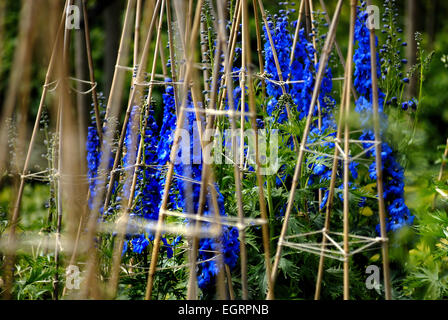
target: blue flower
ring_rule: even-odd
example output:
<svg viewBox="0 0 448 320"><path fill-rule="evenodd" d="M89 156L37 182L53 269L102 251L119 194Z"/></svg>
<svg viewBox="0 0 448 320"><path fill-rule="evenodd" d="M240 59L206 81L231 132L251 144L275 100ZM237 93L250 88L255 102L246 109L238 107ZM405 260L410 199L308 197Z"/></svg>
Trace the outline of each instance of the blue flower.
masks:
<svg viewBox="0 0 448 320"><path fill-rule="evenodd" d="M358 173L357 168L359 164L358 162L352 161L351 161L349 165L349 169L352 174L352 177L355 179L359 178L358 177Z"/></svg>
<svg viewBox="0 0 448 320"><path fill-rule="evenodd" d="M136 253L141 254L145 248L149 245L149 241L146 238L144 234L141 234L141 235L131 240L132 247L132 251Z"/></svg>

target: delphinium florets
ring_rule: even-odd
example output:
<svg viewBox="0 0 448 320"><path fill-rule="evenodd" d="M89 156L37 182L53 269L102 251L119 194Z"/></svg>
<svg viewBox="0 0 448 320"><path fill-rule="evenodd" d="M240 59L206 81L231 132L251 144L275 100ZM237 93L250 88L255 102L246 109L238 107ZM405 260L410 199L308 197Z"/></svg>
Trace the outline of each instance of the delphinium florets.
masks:
<svg viewBox="0 0 448 320"><path fill-rule="evenodd" d="M379 63L383 71L383 75L379 78L381 86L386 90L385 92L387 97L386 106L399 107L404 111L413 112L417 110L418 102L415 98L408 100L404 97L404 89L411 81L411 77L415 66L411 66L408 72L403 71L404 67L408 64L408 60L403 57L403 47L407 47L408 43L401 39L403 31L399 26L398 15L398 9L395 1L384 0L384 9L382 17L382 33L386 35L384 43L379 51L380 58Z"/></svg>
<svg viewBox="0 0 448 320"><path fill-rule="evenodd" d="M267 114L277 123L284 123L288 119L286 107L291 108L291 113L297 121L304 120L308 115L315 83L315 74L319 67L315 60L315 49L312 44L307 38L303 27L299 32L296 47L292 48L293 44L293 31L296 27L297 21L289 22L287 11L275 17L269 16L268 23L284 81L289 80L285 85L286 97L278 82L279 78L272 47L268 35L268 30L264 26L265 73L269 78L266 82L267 93L270 97L267 106ZM331 97L332 85L332 70L327 66L324 78L320 88L319 103L313 106L313 119L308 142L312 143L323 137L330 138L335 135L336 126L333 115L335 100ZM307 160L310 171L309 185L319 182L329 181L331 173L329 158L324 156L317 159L317 163L312 163ZM277 186L281 186L286 179L281 168L277 181ZM335 144L330 143L323 145L324 149L333 148ZM291 63L291 49L294 49L294 58ZM320 105L320 122L317 118L319 114L318 107ZM293 148L291 140L289 146Z"/></svg>
<svg viewBox="0 0 448 320"><path fill-rule="evenodd" d="M372 110L372 95L371 72L369 31L366 26L367 12L364 10L365 4L364 1L358 9L357 20L355 30L355 39L357 47L354 57L355 65L355 87L360 96L356 104L355 110L360 114L362 125L365 129L360 137L360 140L369 141L374 141L375 139L371 125ZM384 186L384 197L389 216L387 220L387 230L397 230L406 225L412 224L414 217L406 206L404 198L404 170L395 158L392 148L384 141L381 146L382 150L381 157L382 158ZM379 111L382 122L385 123L387 119L382 107L384 103L384 94L379 88ZM376 165L374 161L369 168L370 178L376 181ZM381 80L381 70L379 62L378 65L377 76ZM366 153L374 158L375 155L375 149ZM370 143L365 143L363 147L368 148L372 146ZM384 127L382 127L382 135L384 140ZM376 60L379 61L379 55Z"/></svg>
<svg viewBox="0 0 448 320"><path fill-rule="evenodd" d="M89 190L90 194L89 201L89 208L92 209L93 204L93 200L97 195L97 191L98 177L101 159L102 158L100 138L97 129L97 121L101 121L101 119L96 119L96 115L92 107L90 114L90 121L89 125L87 129L86 148L87 172L87 176L89 183ZM98 93L98 98L99 106L100 110L100 116L104 116L104 111L102 111L104 108L104 97L102 93Z"/></svg>
<svg viewBox="0 0 448 320"><path fill-rule="evenodd" d="M198 128L195 115L191 112L187 112L184 124L184 131L188 132L189 144L183 143L174 160L176 178L170 193L170 198L176 206L171 209L182 210L187 213L187 207L195 213L199 210L199 197L201 188L202 168L202 159L201 154L196 154L200 147ZM212 285L219 270L216 258L218 253L218 249L221 248L224 257L224 261L232 270L235 266L238 258L239 248L238 233L237 229L224 226L222 236L218 239L206 238L200 239L199 243L198 262L199 262L197 275L198 284L201 289L205 289ZM175 108L174 92L172 86L167 86L163 95L164 109L163 123L161 129L159 142L157 147L158 159L159 165L165 165L170 159L170 151L172 147L177 118ZM224 200L216 185L216 189L218 196L219 210L221 215L225 215ZM207 199L204 208L204 216L214 216L214 211L210 203L210 199ZM187 101L189 110L193 108L190 94ZM161 190L165 183L165 179L162 174L160 181ZM180 241L179 237L174 242L175 245ZM191 225L196 221L186 221ZM191 149L189 150L183 150L183 146ZM188 154L191 156L187 159L183 158ZM165 245L169 248L170 245L166 241Z"/></svg>
<svg viewBox="0 0 448 320"><path fill-rule="evenodd" d="M161 173L158 169L159 157L157 151L159 131L150 106L145 105L142 111L144 118L140 119L139 107L136 106L132 108L125 138L125 154L123 158L123 167L126 174L123 189L124 196L128 199L131 195L129 191L131 186L132 178L136 169L137 178L133 205L130 213L131 221L139 221L158 220L159 208L162 194L159 189ZM154 234L146 230L141 229L141 233L136 236L129 236L132 247L132 251L138 254L142 253L149 244L149 240L153 240ZM144 138L142 156L139 167L134 166L138 159L136 158L142 134Z"/></svg>

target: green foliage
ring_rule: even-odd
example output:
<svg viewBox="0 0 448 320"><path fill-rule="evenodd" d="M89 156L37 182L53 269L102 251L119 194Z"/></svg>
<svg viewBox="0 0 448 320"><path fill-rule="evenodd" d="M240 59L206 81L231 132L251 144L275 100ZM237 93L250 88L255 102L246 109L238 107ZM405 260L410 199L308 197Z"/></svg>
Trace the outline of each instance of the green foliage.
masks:
<svg viewBox="0 0 448 320"><path fill-rule="evenodd" d="M46 254L48 255L31 256L25 255L18 257L15 274L16 280L14 290L15 298L19 300L44 300L53 299L53 283L55 271L54 260L52 255Z"/></svg>
<svg viewBox="0 0 448 320"><path fill-rule="evenodd" d="M408 275L404 281L404 290L405 294L415 299L429 299L433 300L440 299L446 299L448 296L448 215L446 211L440 211L430 212L421 212L421 218L417 228L420 238L417 244L409 253L409 260L407 266Z"/></svg>

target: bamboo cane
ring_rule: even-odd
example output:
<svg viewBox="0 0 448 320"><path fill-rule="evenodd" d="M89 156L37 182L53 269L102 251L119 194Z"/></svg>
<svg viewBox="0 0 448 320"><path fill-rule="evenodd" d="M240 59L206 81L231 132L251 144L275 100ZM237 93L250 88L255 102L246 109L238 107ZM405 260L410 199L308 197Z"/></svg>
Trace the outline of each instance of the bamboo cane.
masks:
<svg viewBox="0 0 448 320"><path fill-rule="evenodd" d="M191 91L193 100L196 119L198 127L199 139L201 146L202 154L205 154L206 150L206 142L203 138L202 126L202 121L200 117L200 107L202 104L199 100L199 94L198 82L194 80ZM208 187L210 188L211 200L215 215L215 222L218 227L222 226L220 212L217 198L218 198L215 186L215 176L212 168L207 172L208 180ZM225 292L224 275L222 271L224 268L224 262L222 256L222 244L217 240L218 250L221 254L218 254L217 259L219 271L217 278L218 299L225 299ZM195 267L197 259L190 255L190 265ZM195 288L197 280L196 275L194 275L188 279L192 281L192 284ZM197 228L194 233L196 236L200 233L198 220L195 226ZM201 184L206 185L206 181L201 179ZM212 127L216 124L213 120ZM203 206L204 202L198 205ZM197 79L194 75L192 79ZM188 211L186 212L191 212L194 210Z"/></svg>
<svg viewBox="0 0 448 320"><path fill-rule="evenodd" d="M216 191L214 188L214 175L212 169L207 160L203 165L202 169L201 186L199 198L199 203L197 215L200 218L204 212L204 207L209 186L211 187L212 202L215 209L215 217L220 220L220 215L216 213L220 210L217 201ZM196 262L199 244L199 239L198 235L200 230L200 224L198 219L195 224L195 235L192 240L192 249L190 253L190 261L191 265L190 270L189 283L187 291L187 299L192 300L197 298L197 281L196 268L193 267ZM218 92L218 77L220 65L220 56L223 49L222 36L222 32L218 28L218 40L216 54L214 61L214 65L212 79L213 79L209 109L216 110L216 100ZM214 128L215 122L215 116L211 114L207 121L207 125L206 132ZM222 297L224 288L222 275L221 271L218 275L219 291ZM198 110L198 104L194 101L197 122L199 127L201 121ZM198 82L193 82L193 92L194 99L197 100L197 86L194 84ZM205 142L200 134L202 151L205 149ZM221 260L221 265L220 270L223 270L223 265Z"/></svg>
<svg viewBox="0 0 448 320"><path fill-rule="evenodd" d="M13 282L13 272L15 257L15 249L16 233L15 235L16 228L20 214L20 209L25 183L25 176L28 169L31 156L40 122L44 104L48 91L48 87L50 83L50 77L54 68L56 52L65 19L67 5L69 0L67 0L65 4L64 9L57 33L47 71L36 118L28 149L23 168L16 200L10 220L10 228L8 238L8 247L12 250L6 255L4 271L5 269L5 289L4 296L7 300L11 297L11 293Z"/></svg>
<svg viewBox="0 0 448 320"><path fill-rule="evenodd" d="M350 252L349 243L349 179L350 171L349 167L350 161L350 151L349 147L350 145L349 141L350 131L349 125L350 109L351 102L350 97L350 93L352 84L353 68L354 36L356 17L356 6L357 0L351 0L350 31L349 38L348 53L347 66L348 70L347 75L347 83L345 111L344 116L345 120L344 135L344 188L343 195L344 193L343 212L343 223L344 253L345 251L344 260L344 300L349 300L349 260L349 250Z"/></svg>
<svg viewBox="0 0 448 320"><path fill-rule="evenodd" d="M201 53L202 61L206 61L207 57L208 46L207 45L205 33L205 25L204 21L201 21L200 26L201 49ZM205 95L205 100L207 101L209 97L208 91L210 90L210 86L208 84L209 75L208 68L204 66L203 71L203 83Z"/></svg>
<svg viewBox="0 0 448 320"><path fill-rule="evenodd" d="M206 154L206 142L203 138L203 127L201 115L200 115L203 103L200 98L200 90L198 81L193 81L192 86L191 93L193 101L196 120L198 128L199 138L201 146L202 154ZM215 178L213 170L207 163L207 168L202 170L208 170L201 176L201 185L210 187L211 200L214 210L217 227L222 226L220 213L215 185ZM224 262L221 254L217 255L217 260L219 271L217 277L217 288L218 296L221 300L225 298L224 269ZM198 236L200 232L199 226L200 226L199 220L196 220L194 235L190 241L193 247L189 254L190 267L195 268L197 258ZM187 294L188 299L197 299L197 278L195 272L191 272L189 279L189 284ZM197 215L198 217L202 216L205 203L204 197L199 199L199 211ZM216 80L213 84L213 92L216 99L217 85ZM187 203L187 212L192 212L193 208L192 203ZM210 122L209 130L215 127L215 117ZM219 240L217 241L218 251L222 253L222 246ZM196 70L192 69L193 74L192 79L197 79ZM212 108L216 109L216 104L212 104ZM192 192L191 187L189 190L185 190L185 192ZM203 48L201 44L201 52Z"/></svg>
<svg viewBox="0 0 448 320"><path fill-rule="evenodd" d="M60 79L59 94L59 136L58 140L59 144L58 149L58 170L60 176L65 170L63 163L63 152L64 148L63 144L64 140L63 134L64 124L64 105L69 97L66 95L68 88L66 77L68 73L68 66L69 62L68 57L70 46L70 30L65 27L64 32L62 59L59 72L60 72L59 79ZM58 177L57 184L57 211L58 211L56 232L55 247L55 276L53 285L54 295L54 299L58 301L59 289L59 274L58 270L60 261L59 260L59 246L62 223L63 205L63 189L61 181L61 176ZM69 0L68 5L69 7L73 0Z"/></svg>
<svg viewBox="0 0 448 320"><path fill-rule="evenodd" d="M245 230L240 230L240 246L241 268L241 278L243 297L246 301L248 297L247 278L247 255L245 243ZM240 220L240 224L243 220L244 216L243 204L242 199L241 176L240 166L234 161L234 174L236 193L238 216ZM229 46L227 45L227 36L226 36L223 24L224 19L223 8L219 5L218 10L219 19L221 22L218 30L221 37L220 41L221 41L224 48L224 53L225 65L230 65L230 57ZM227 97L230 110L237 110L237 106L234 105L233 92L233 83L230 74L231 68L227 68L227 71L225 75L226 79ZM245 104L243 98L243 88L245 88L244 82L240 83L242 95L241 100L241 112L242 116L241 125L241 129L242 137L240 141L241 144L244 148L244 136L243 129ZM236 117L233 112L230 120L232 132L236 132ZM246 61L244 52L241 70L245 70ZM232 147L236 147L236 138L234 134L232 134ZM243 24L243 33L245 29L244 24L248 22L243 18L242 22ZM239 155L244 157L244 150L240 150L241 154ZM247 50L243 43L243 52ZM243 1L240 1L240 5L241 7ZM241 166L244 161L240 161ZM246 78L243 74L242 78ZM242 12L242 7L239 8ZM231 285L231 279L229 280ZM243 37L243 42L245 38Z"/></svg>
<svg viewBox="0 0 448 320"><path fill-rule="evenodd" d="M128 0L128 3L125 15L125 23L123 27L123 31L121 37L116 65L110 93L109 101L112 101L112 97L114 93L118 80L117 74L120 69L118 67L123 59L124 51L124 40L126 37L126 30L130 29L128 27L129 15L131 10L130 5L132 2ZM69 265L74 265L78 251L78 248L81 236L82 227L85 223L84 222L89 219L87 214L91 214L88 205L88 200L86 200L85 211L79 222L78 229L72 254L70 260ZM110 110L115 108L112 108L108 101L108 106L106 110L106 119L108 118L107 114L109 114ZM66 296L66 286L63 290L62 296ZM89 189L87 199L90 199L91 195ZM105 129L109 129L104 123L103 125ZM94 254L93 257L97 257ZM85 14L86 18L88 16ZM88 30L88 26L86 29ZM101 243L101 241L98 242Z"/></svg>
<svg viewBox="0 0 448 320"><path fill-rule="evenodd" d="M260 74L264 73L264 65L262 49L261 30L260 25L259 16L256 4L256 0L253 0L252 2L254 14L256 31L257 45L257 51L259 66L259 70ZM261 82L262 86L262 94L263 102L266 97L266 84L264 81ZM266 106L264 103L263 108L264 113L266 110Z"/></svg>
<svg viewBox="0 0 448 320"><path fill-rule="evenodd" d="M243 34L242 45L242 63L240 71L240 82L241 96L240 101L241 105L240 128L240 149L239 154L240 158L239 163L242 169L244 165L244 157L245 159L244 148L245 144L244 139L245 114L246 82L246 71L247 67L245 58L247 53L247 47L245 44L245 37ZM243 32L245 32L244 28L244 24L248 22L244 18L244 13L242 16ZM240 169L240 179L243 179L242 171ZM244 0L239 3L242 8ZM228 81L226 85L229 85Z"/></svg>
<svg viewBox="0 0 448 320"><path fill-rule="evenodd" d="M372 87L373 109L373 115L375 138L376 143L375 150L377 181L380 227L382 242L382 253L385 296L386 300L391 300L391 285L389 263L389 259L388 242L386 226L386 211L384 199L383 182L382 150L381 141L380 127L379 106L377 68L376 41L375 30L373 25L370 29L370 44L371 66ZM368 4L371 5L371 0L368 0Z"/></svg>
<svg viewBox="0 0 448 320"><path fill-rule="evenodd" d="M135 0L128 0L125 15L119 47L116 61L115 70L111 86L110 93L106 108L105 119L109 119L111 113L115 113L115 110L118 109L119 104L121 101L121 88L120 84L121 80L120 73L121 75L121 66L127 61L128 53L128 46L126 42L131 32L132 9L135 3Z"/></svg>
<svg viewBox="0 0 448 320"><path fill-rule="evenodd" d="M249 93L249 109L252 115L251 120L252 130L254 131L255 147L256 172L261 218L268 221L266 206L266 202L264 194L264 182L261 176L260 170L261 166L258 142L258 132L256 120L255 94L253 86L253 77L251 72L248 73ZM266 274L268 286L268 292L272 293L268 295L268 299L273 299L273 291L271 290L273 286L270 275L271 273L270 250L269 237L269 228L267 224L262 224L262 235L264 251ZM244 46L246 46L246 56L245 57L247 65L251 65L251 57L250 52L247 48L249 48L249 39L248 16L247 2L244 1L242 10L243 20L247 23L243 23L243 34ZM261 13L264 14L264 9L261 0L259 2ZM269 29L267 34L270 34Z"/></svg>
<svg viewBox="0 0 448 320"><path fill-rule="evenodd" d="M137 64L139 56L139 51L140 31L141 12L142 10L142 0L137 0L136 7L135 23L134 32L134 45L133 60L133 64L135 68Z"/></svg>
<svg viewBox="0 0 448 320"><path fill-rule="evenodd" d="M95 81L93 62L91 51L90 30L88 22L87 4L87 0L82 0L82 6L84 21L84 25L85 33L84 31L86 46L86 51L88 60L90 81L93 85ZM70 260L69 265L73 265L75 262L80 238L81 234L81 227L88 211L89 211L88 204L88 199L90 199L90 189L88 192L86 203L84 207L84 212L79 222L77 234L76 235L74 248ZM92 98L94 106L95 117L96 117L97 130L100 142L102 142L102 127L99 111L98 98L95 86L92 91ZM62 296L66 296L66 287L63 288Z"/></svg>
<svg viewBox="0 0 448 320"><path fill-rule="evenodd" d="M82 0L83 13L84 17L85 27L85 37L87 53L89 67L90 79L91 83L95 83L92 55L91 56L90 35L86 3L86 0ZM141 0L137 0L137 4L135 22L134 45L134 66L136 65L138 57L139 43L139 37L141 5ZM98 101L95 86L92 91L92 96L94 103L94 108L97 121L97 130L101 144L102 140L102 129L101 120L99 114ZM75 246L70 260L70 264L73 264L75 260L80 238L81 226L83 222L82 218L79 223L78 232L75 241ZM64 286L63 296L66 292L66 288ZM88 194L88 200L90 197L90 190ZM114 81L115 79L115 73L114 75ZM87 200L86 202L86 208L87 206ZM125 29L123 27L123 32Z"/></svg>
<svg viewBox="0 0 448 320"><path fill-rule="evenodd" d="M311 31L311 25L310 20L311 22L310 15L310 10L309 1L305 1L305 36L307 40L309 40Z"/></svg>
<svg viewBox="0 0 448 320"><path fill-rule="evenodd" d="M223 47L224 55L225 57L224 68L231 71L231 66L229 66L228 60L229 50L226 46L227 42L225 34L222 23L215 26L218 31L218 35L219 41ZM216 191L214 187L215 180L213 170L210 170L210 181L209 185L211 186L212 201L215 209L215 213L219 211L217 200ZM225 267L228 280L230 298L234 300L234 294L230 277L230 268L226 265ZM237 197L238 207L241 213L242 211L242 200L241 192L237 192ZM220 282L224 280L219 278L221 271L218 275L218 290L220 293L224 289L222 283ZM218 15L220 21L224 21L222 7L218 5ZM234 107L233 99L233 95L230 95L229 104L232 111ZM218 82L214 81L213 86L213 91L216 96L217 88L217 83ZM201 122L198 115L197 109L195 106L196 116L198 124ZM214 128L215 124L215 121L210 122L210 128ZM220 225L220 216L216 214L217 220L218 225ZM193 86L193 100L195 100L195 90L195 86ZM232 83L229 78L225 78L225 83ZM239 168L234 162L234 169L240 170ZM230 73L226 72L225 76L230 78ZM236 183L238 186L239 175L235 178L237 182ZM201 143L202 149L205 149L204 143ZM214 102L212 105L215 110L216 108ZM232 45L235 46L235 41L232 41ZM231 90L226 92L233 92L233 89L229 89ZM233 34L233 38L236 39L235 34ZM236 28L231 28L235 32ZM222 260L219 265L223 265ZM205 185L204 180L201 184ZM194 102L196 107L197 103ZM225 87L223 91L227 89ZM195 262L194 258L192 261ZM202 137L200 139L202 142ZM203 205L202 203L199 205Z"/></svg>
<svg viewBox="0 0 448 320"><path fill-rule="evenodd" d="M262 19L264 23L268 36L268 38L270 45L272 49L273 56L277 71L282 91L283 94L287 94L284 82L283 76L279 62L278 57L270 29L268 23L262 0L258 0L258 5L261 12ZM291 115L289 106L287 105L286 107L288 118L291 119ZM295 142L294 141L296 147L296 140Z"/></svg>
<svg viewBox="0 0 448 320"><path fill-rule="evenodd" d="M314 64L317 65L318 61L317 53L316 36L315 32L314 31L315 28L314 23L314 16L313 12L314 10L312 0L308 0L309 4L310 11L311 27L313 31L312 34L312 41L314 50ZM322 129L322 111L321 106L319 98L317 101L318 117L318 127L320 133ZM318 202L319 208L320 208L322 200L322 189L318 189Z"/></svg>
<svg viewBox="0 0 448 320"><path fill-rule="evenodd" d="M95 84L95 78L91 48L90 32L88 18L86 0L82 0L82 6L84 19L84 23L85 39L88 62L90 83L91 82L93 86L92 92L92 96L96 121L97 130L100 141L102 141L102 129L101 116L100 118L98 99L97 92Z"/></svg>
<svg viewBox="0 0 448 320"><path fill-rule="evenodd" d="M188 42L188 38L190 34L192 21L193 1L194 0L188 0L188 5L186 17L185 22L185 31L184 35L186 44Z"/></svg>
<svg viewBox="0 0 448 320"><path fill-rule="evenodd" d="M330 231L330 223L331 213L333 206L335 185L336 181L338 165L339 161L339 148L335 148L333 158L332 172L330 180L330 184L328 190L329 193L327 201L326 210L325 220L323 232L326 233ZM321 251L317 277L315 293L315 300L319 300L321 292L321 285L323 277L323 271L325 258L324 251L326 247L327 239L323 234L322 243L322 251ZM344 114L344 109L343 107L345 104L347 85L347 81L344 82L342 97L341 102L341 107L338 124L338 128L337 132L336 141L340 141L342 137L342 133ZM347 69L345 67L345 74L344 78L346 79Z"/></svg>
<svg viewBox="0 0 448 320"><path fill-rule="evenodd" d="M258 0L259 9L260 9L263 21L267 32L270 45L272 49L273 56L275 63L283 95L287 94L287 93L284 81L283 76L279 62L278 57L274 43L269 25L267 21L266 12L263 5L262 0ZM289 104L286 104L286 106L287 116L289 120L292 120L292 115L291 113ZM292 136L294 146L294 150L297 150L298 146L298 142L295 135Z"/></svg>
<svg viewBox="0 0 448 320"><path fill-rule="evenodd" d="M294 35L292 48L290 57L290 61L289 65L291 66L294 60L295 56L295 49L299 38L299 34L301 22L302 17L305 3L305 0L301 0L299 11L298 15L297 22ZM290 75L289 73L288 78L290 78L291 74Z"/></svg>
<svg viewBox="0 0 448 320"><path fill-rule="evenodd" d="M233 62L235 54L236 43L239 26L241 19L241 6L240 4L241 0L236 0L235 7L236 12L232 20L232 26L229 37L229 41L231 44L229 63L228 65L224 65L224 72L230 72L233 68ZM226 81L226 77L222 77L221 82L222 86L224 86L224 89L220 91L220 95L218 104L220 105L219 110L223 110L224 106L224 99L227 95Z"/></svg>
<svg viewBox="0 0 448 320"><path fill-rule="evenodd" d="M18 38L13 60L11 67L11 75L8 81L8 87L5 92L4 101L2 101L2 108L0 112L0 143L0 169L2 177L8 170L8 126L7 121L12 118L15 110L17 115L17 121L18 133L17 142L15 146L16 158L11 160L11 169L15 172L20 172L20 168L23 166L21 153L24 152L24 143L26 132L26 124L28 113L24 110L29 104L25 102L29 95L29 87L30 68L25 67L29 62L32 57L33 45L35 34L35 18L37 9L35 2L28 3L22 2L19 20L20 21ZM1 14L3 19L5 15L5 9ZM0 55L3 55L4 51L3 49ZM0 28L4 28L4 23Z"/></svg>
<svg viewBox="0 0 448 320"><path fill-rule="evenodd" d="M225 265L226 273L226 278L227 278L229 294L230 300L235 300L235 295L232 283L231 273L230 271L230 267L227 265Z"/></svg>
<svg viewBox="0 0 448 320"><path fill-rule="evenodd" d="M333 207L335 184L337 174L337 170L339 161L339 148L335 148L333 158L332 173L330 183L328 190L329 193L327 202L325 222L323 231L324 235L330 231L330 222L331 212ZM319 300L321 291L321 284L323 276L323 272L325 257L324 252L326 245L327 241L327 237L323 236L322 241L322 249L320 257L317 280L316 283L315 300ZM338 127L337 136L335 141L341 141L343 124L344 122L345 112L344 108L348 94L347 91L347 81L345 81L344 84L342 97L341 102L341 109L338 123ZM345 68L345 74L344 78L347 79L347 68Z"/></svg>
<svg viewBox="0 0 448 320"><path fill-rule="evenodd" d="M122 218L118 227L119 231L115 243L113 257L113 262L111 272L111 278L109 286L109 290L112 297L115 297L118 284L120 266L121 262L121 254L123 249L123 245L130 212L132 208L133 204L136 187L138 176L138 169L141 164L145 141L144 136L148 115L149 117L149 110L151 106L151 101L153 89L153 85L150 85L147 100L147 108L144 116L140 114L140 124L143 119L143 125L141 129L141 135L136 162L136 167L134 170L130 194L127 205L124 210ZM164 8L167 0L162 0L160 11L160 17L159 17L153 61L151 75L151 84L154 80L157 63L158 51L160 42L160 38L163 20Z"/></svg>
<svg viewBox="0 0 448 320"><path fill-rule="evenodd" d="M169 51L171 70L171 77L173 82L176 83L178 78L177 72L176 69L176 60L174 52L174 43L172 25L171 4L171 0L167 0L166 6L167 14L167 23L168 35L169 47ZM173 85L173 89L175 105L176 114L178 114L179 103L179 99L177 86Z"/></svg>

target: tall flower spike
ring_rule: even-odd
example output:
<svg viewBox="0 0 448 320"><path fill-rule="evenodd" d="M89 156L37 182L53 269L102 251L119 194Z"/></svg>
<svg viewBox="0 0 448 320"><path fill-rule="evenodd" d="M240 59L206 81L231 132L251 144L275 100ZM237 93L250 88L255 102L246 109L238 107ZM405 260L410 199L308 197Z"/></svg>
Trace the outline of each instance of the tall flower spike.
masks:
<svg viewBox="0 0 448 320"><path fill-rule="evenodd" d="M355 65L355 87L360 96L356 103L356 110L360 115L363 126L366 127L359 140L370 141L375 140L372 129L369 125L372 114L372 103L370 50L369 31L366 26L367 17L368 15L365 9L365 2L362 2L361 7L358 7L356 24L355 29L355 40L357 47L354 57ZM383 168L384 180L384 198L389 216L387 222L387 231L391 230L395 231L406 225L412 225L414 217L406 206L404 198L404 170L394 157L392 148L385 142L383 142L381 155ZM379 88L379 96L380 116L385 124L387 122L387 116L383 112L384 94ZM376 180L376 165L374 161L369 169L371 179ZM377 73L381 80L381 69L379 61L378 66ZM375 149L366 154L375 157ZM365 143L364 148L371 147L371 144ZM377 231L379 234L379 225L377 225ZM379 59L379 55L377 55L377 62Z"/></svg>
<svg viewBox="0 0 448 320"><path fill-rule="evenodd" d="M87 156L87 164L88 170L87 174L89 182L89 188L90 192L89 205L90 209L92 209L92 202L96 195L96 184L100 159L100 154L99 147L100 143L98 133L96 127L95 121L94 120L88 128L87 140L86 144Z"/></svg>

